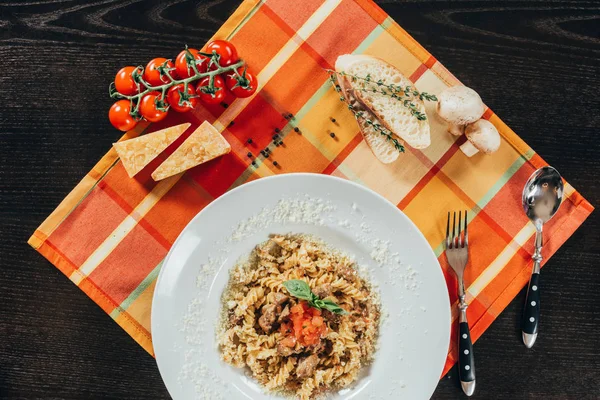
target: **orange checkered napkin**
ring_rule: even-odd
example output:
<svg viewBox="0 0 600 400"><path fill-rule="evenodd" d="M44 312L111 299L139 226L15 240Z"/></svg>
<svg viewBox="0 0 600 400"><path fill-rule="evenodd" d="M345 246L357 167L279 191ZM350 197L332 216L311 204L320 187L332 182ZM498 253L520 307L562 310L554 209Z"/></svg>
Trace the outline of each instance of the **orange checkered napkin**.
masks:
<svg viewBox="0 0 600 400"><path fill-rule="evenodd" d="M465 276L469 302L468 317L473 338L477 340L526 283L530 273L534 229L520 209L522 185L533 171L546 163L488 108L484 116L498 128L503 139L498 153L467 158L457 147L465 140L446 133L444 125L435 116L433 103L428 105L432 146L422 151L410 149L391 165L377 163L358 131L356 123L328 82L324 68L332 68L338 55L349 53L376 55L395 65L423 91L436 94L459 81L378 7L369 0L304 0L289 7L289 0L246 0L214 36L231 40L257 76L261 86L251 99L226 99L229 107L211 106L183 114L171 113L165 121L151 125L141 124L123 137L128 138L186 121L193 124L167 151L131 180L112 148L35 232L28 242L63 272L149 352L153 353L150 328L151 300L157 276L167 252L182 229L204 207L225 192L248 181L275 174L301 171L329 174L356 181L380 193L403 210L422 231L438 257L447 280L456 324L456 281L447 264L442 245L446 210L470 209L471 265ZM156 184L149 175L204 119L214 124L232 146L231 153ZM563 205L546 230L544 262L562 245L594 209L568 182ZM280 129L285 146L274 147L268 160L259 156L255 168L246 153L257 154L270 143L275 127ZM453 337L444 374L455 363L456 354ZM295 116L289 121L282 116L289 112Z"/></svg>

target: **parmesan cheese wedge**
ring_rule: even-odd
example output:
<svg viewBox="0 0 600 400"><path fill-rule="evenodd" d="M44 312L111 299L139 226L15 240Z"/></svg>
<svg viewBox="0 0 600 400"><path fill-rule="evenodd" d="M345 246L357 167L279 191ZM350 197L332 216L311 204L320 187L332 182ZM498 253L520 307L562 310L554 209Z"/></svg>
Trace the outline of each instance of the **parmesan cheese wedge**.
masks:
<svg viewBox="0 0 600 400"><path fill-rule="evenodd" d="M151 175L154 180L158 181L179 173L222 155L230 152L231 148L229 144L221 134L206 120L183 142L181 146L162 163Z"/></svg>
<svg viewBox="0 0 600 400"><path fill-rule="evenodd" d="M135 138L115 143L113 145L123 164L123 165L130 178L134 176L153 160L181 135L185 130L192 125L189 123L184 123Z"/></svg>

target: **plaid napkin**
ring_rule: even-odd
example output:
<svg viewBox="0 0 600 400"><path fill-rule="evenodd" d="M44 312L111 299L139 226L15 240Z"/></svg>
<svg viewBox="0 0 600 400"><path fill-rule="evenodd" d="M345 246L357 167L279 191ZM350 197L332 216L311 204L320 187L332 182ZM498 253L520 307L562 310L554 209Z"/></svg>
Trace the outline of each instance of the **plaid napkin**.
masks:
<svg viewBox="0 0 600 400"><path fill-rule="evenodd" d="M447 280L456 325L456 280L443 254L446 210L470 209L471 262L465 277L469 304L468 314L473 340L477 340L529 280L534 229L520 209L522 185L533 171L547 164L488 108L484 116L498 128L503 139L499 151L491 156L477 155L468 159L457 147L465 140L448 134L443 123L436 118L433 104L427 105L432 138L430 147L422 151L410 149L391 165L379 164L365 144L353 118L330 85L323 68L332 68L338 55L349 53L377 55L398 67L420 90L436 94L459 81L376 5L368 0L303 0L290 7L288 0L246 0L214 36L231 40L257 75L261 86L256 96L248 99L226 99L230 107L212 106L184 114L171 113L165 121L149 126L143 123L125 135L124 139L186 121L193 124L165 153L169 154L205 119L214 124L231 144L232 153L155 184L148 174L167 156L161 156L134 179L129 179L114 150L110 150L73 190L30 238L29 243L82 289L149 353L153 354L150 326L151 298L162 262L173 242L191 218L221 194L248 181L275 174L301 171L328 174L356 181L380 193L404 211L421 230L436 253ZM566 241L594 208L567 182L563 205L545 229L544 262ZM285 145L274 148L268 160L259 155L254 167L246 153L257 155L271 142L275 127L279 128ZM452 338L444 375L456 361L456 337ZM293 119L283 118L291 112Z"/></svg>

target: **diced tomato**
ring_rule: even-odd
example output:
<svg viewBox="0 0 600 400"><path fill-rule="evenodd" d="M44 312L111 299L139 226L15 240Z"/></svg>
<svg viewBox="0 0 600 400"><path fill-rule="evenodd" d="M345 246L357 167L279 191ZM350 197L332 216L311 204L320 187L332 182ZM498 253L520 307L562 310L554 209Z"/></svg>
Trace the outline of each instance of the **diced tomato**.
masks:
<svg viewBox="0 0 600 400"><path fill-rule="evenodd" d="M280 327L280 331L283 336L285 336L289 335L293 333L293 324L290 322L283 322Z"/></svg>
<svg viewBox="0 0 600 400"><path fill-rule="evenodd" d="M300 318L298 318L293 321L293 327L296 338L300 340L302 337L302 328L303 320Z"/></svg>
<svg viewBox="0 0 600 400"><path fill-rule="evenodd" d="M302 301L290 309L290 318L291 322L282 324L281 329L282 334L287 336L292 330L294 339L305 345L311 345L318 344L321 338L326 333L327 328L321 315L321 311L308 305L307 301Z"/></svg>
<svg viewBox="0 0 600 400"><path fill-rule="evenodd" d="M290 309L291 314L300 314L300 315L304 313L304 310L301 304L303 303L298 303L300 304L297 304Z"/></svg>
<svg viewBox="0 0 600 400"><path fill-rule="evenodd" d="M315 333L316 329L310 322L310 320L306 320L303 325L302 334L305 336L309 336Z"/></svg>
<svg viewBox="0 0 600 400"><path fill-rule="evenodd" d="M294 347L297 341L296 337L292 335L285 337L280 343L284 346L287 347Z"/></svg>
<svg viewBox="0 0 600 400"><path fill-rule="evenodd" d="M306 312L310 310L311 310L311 308L306 301L301 301L300 304L302 307L304 312Z"/></svg>
<svg viewBox="0 0 600 400"><path fill-rule="evenodd" d="M307 345L314 345L320 342L320 335L316 334L311 334L309 335L305 335L303 339L304 344Z"/></svg>

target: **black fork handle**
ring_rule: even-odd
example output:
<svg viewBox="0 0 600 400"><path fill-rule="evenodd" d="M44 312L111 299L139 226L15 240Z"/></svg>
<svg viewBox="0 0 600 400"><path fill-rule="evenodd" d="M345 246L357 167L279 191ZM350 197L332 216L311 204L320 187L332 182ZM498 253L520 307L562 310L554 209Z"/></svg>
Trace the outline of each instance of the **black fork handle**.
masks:
<svg viewBox="0 0 600 400"><path fill-rule="evenodd" d="M469 327L466 316L466 304L461 301L460 308L459 326L458 349L459 353L458 358L459 377L463 391L467 396L471 396L474 392L476 382L475 363L473 348Z"/></svg>

